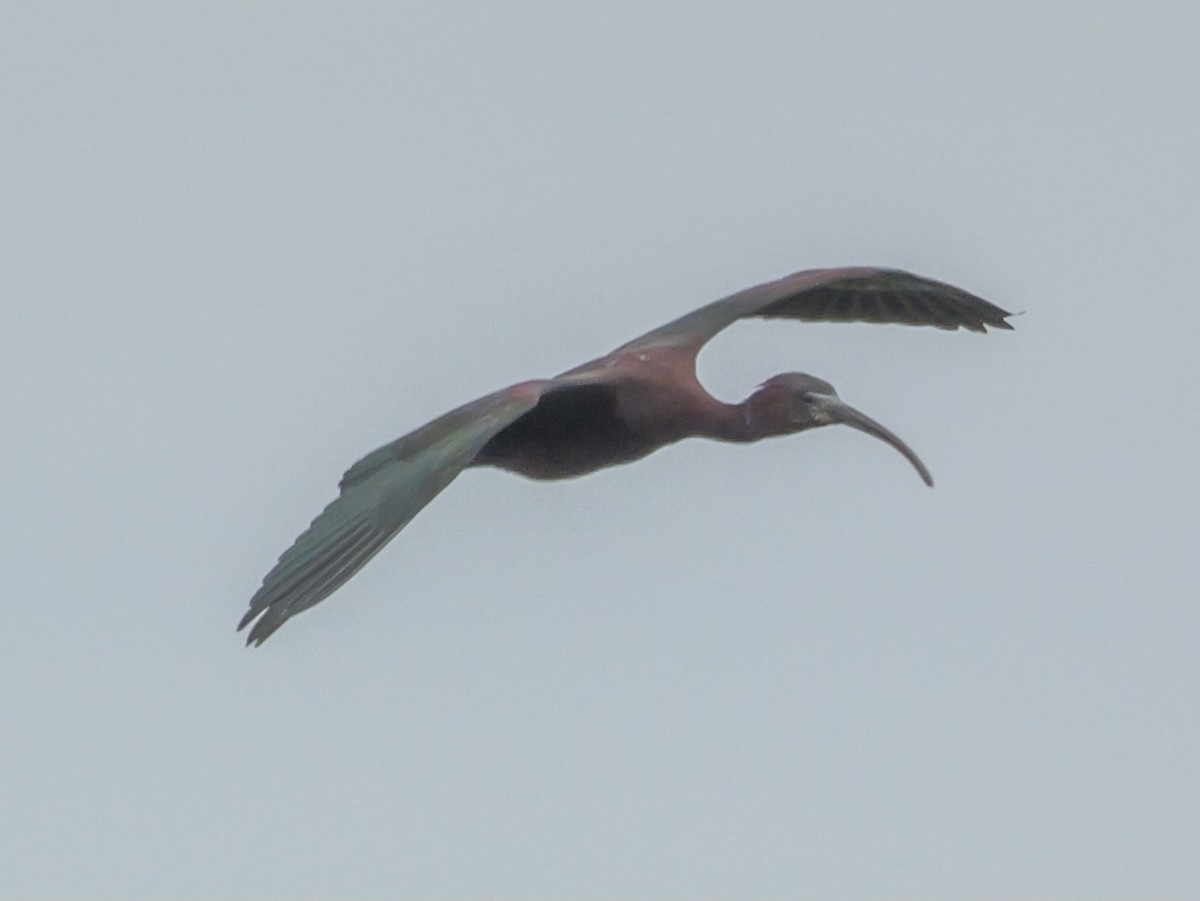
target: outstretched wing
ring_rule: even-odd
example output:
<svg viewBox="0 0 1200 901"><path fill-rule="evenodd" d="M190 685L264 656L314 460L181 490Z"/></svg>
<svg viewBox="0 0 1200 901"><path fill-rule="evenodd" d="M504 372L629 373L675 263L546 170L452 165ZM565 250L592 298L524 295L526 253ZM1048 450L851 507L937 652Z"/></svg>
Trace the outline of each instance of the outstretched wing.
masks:
<svg viewBox="0 0 1200 901"><path fill-rule="evenodd" d="M239 632L257 618L246 643L259 645L288 619L322 601L351 577L467 466L491 437L536 405L549 382L527 382L478 399L367 455L348 470L340 482L341 493L279 559L249 603L249 610L238 625Z"/></svg>
<svg viewBox="0 0 1200 901"><path fill-rule="evenodd" d="M617 352L632 351L653 346L669 346L696 352L723 328L744 317L785 318L815 321L857 321L934 326L945 329L963 328L984 333L986 326L1011 330L1005 318L1012 314L959 288L899 270L858 267L851 268L806 270L769 283L752 287L697 309L622 346Z"/></svg>

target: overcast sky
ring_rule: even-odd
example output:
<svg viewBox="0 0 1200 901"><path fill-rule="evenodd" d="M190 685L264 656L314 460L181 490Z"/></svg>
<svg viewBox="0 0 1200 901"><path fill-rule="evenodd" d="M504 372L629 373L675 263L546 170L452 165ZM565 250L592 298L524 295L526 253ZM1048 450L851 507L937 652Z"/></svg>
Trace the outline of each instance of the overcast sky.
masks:
<svg viewBox="0 0 1200 901"><path fill-rule="evenodd" d="M1200 7L1193 2L609 3L7 4L0 19L0 896L14 898L552 898L1176 897L1200 894L1200 507L1196 273L1200 243ZM233 629L264 572L334 494L342 471L366 451L477 395L584 361L703 302L801 268L850 264L892 265L951 282L1025 315L989 336L894 326L746 323L726 331L701 357L701 379L731 402L777 371L810 371L913 445L938 480L929 491L894 450L846 428L740 447L693 441L584 479L543 485L493 471L468 471L345 588L250 652Z"/></svg>

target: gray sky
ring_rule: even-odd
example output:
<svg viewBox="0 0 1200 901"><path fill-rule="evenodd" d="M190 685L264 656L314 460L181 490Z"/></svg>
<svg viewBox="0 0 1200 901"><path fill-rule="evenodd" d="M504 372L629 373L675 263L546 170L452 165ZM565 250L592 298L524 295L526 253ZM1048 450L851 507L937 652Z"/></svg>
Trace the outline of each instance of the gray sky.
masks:
<svg viewBox="0 0 1200 901"><path fill-rule="evenodd" d="M0 897L154 897L1169 897L1200 893L1200 616L1195 573L1199 508L1195 274L1200 231L1200 8L1194 2L794 3L8 4L0 18L0 432L0 567ZM898 327L739 324L708 347L700 374L716 395L735 401L775 371L812 371L914 445L938 480L930 492L897 453L846 428L744 447L691 442L586 479L544 486L494 472L467 472L348 586L251 653L232 629L272 561L333 495L342 470L364 452L479 394L579 363L712 298L803 267L849 264L894 265L961 285L1023 315L1015 332L982 336Z"/></svg>

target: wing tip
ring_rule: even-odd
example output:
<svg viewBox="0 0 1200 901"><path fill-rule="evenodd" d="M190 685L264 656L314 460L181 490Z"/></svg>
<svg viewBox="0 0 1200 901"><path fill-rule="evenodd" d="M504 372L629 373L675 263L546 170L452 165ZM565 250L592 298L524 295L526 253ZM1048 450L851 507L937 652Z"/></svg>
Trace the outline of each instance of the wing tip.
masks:
<svg viewBox="0 0 1200 901"><path fill-rule="evenodd" d="M246 614L238 624L236 631L240 632L261 614L246 637L245 647L260 647L289 617L288 613L273 616L274 608L266 608L265 610L251 611Z"/></svg>
<svg viewBox="0 0 1200 901"><path fill-rule="evenodd" d="M1002 310L996 322L988 322L988 324L996 328L1012 331L1016 328L1012 323L1007 321L1010 318L1020 317L1024 315L1026 311L1022 310L1014 313Z"/></svg>
<svg viewBox="0 0 1200 901"><path fill-rule="evenodd" d="M997 308L1000 312L985 317L981 317L976 321L969 323L961 323L965 329L981 333L986 333L990 330L997 330L1014 331L1014 325L1006 320L1009 316L1017 315Z"/></svg>

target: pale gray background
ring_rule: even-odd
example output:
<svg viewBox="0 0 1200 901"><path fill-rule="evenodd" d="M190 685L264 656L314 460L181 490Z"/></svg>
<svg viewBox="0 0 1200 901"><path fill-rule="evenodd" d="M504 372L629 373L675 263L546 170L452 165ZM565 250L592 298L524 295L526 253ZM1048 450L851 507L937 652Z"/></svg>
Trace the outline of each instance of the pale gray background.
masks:
<svg viewBox="0 0 1200 901"><path fill-rule="evenodd" d="M0 895L7 897L1162 897L1200 893L1200 604L1197 599L1196 278L1200 232L1200 7L1195 3L610 3L6 4L0 24L0 567ZM910 441L938 478L931 492L891 449L844 428L742 448L694 442L577 482L541 485L492 472L468 472L344 590L251 653L232 630L263 573L334 493L339 473L359 455L475 395L575 364L714 297L802 267L890 264L956 282L1024 315L1013 332L983 336L896 327L739 324L705 351L700 370L715 394L733 401L778 370L812 371Z"/></svg>

